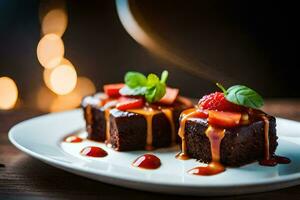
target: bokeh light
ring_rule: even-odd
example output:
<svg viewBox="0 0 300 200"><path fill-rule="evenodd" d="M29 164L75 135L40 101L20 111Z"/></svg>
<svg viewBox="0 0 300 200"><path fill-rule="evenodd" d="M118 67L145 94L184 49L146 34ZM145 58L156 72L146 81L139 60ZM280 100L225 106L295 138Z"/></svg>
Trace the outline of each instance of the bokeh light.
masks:
<svg viewBox="0 0 300 200"><path fill-rule="evenodd" d="M71 93L63 96L57 96L52 103L49 109L50 112L55 112L67 110L75 108L79 106L83 97L94 93L96 92L96 88L92 81L89 79L85 77L78 77L76 87Z"/></svg>
<svg viewBox="0 0 300 200"><path fill-rule="evenodd" d="M57 94L62 95L68 94L69 93L76 87L77 79L77 75L76 71L74 67L68 60L64 59L63 62L54 68L53 68L49 74L49 78L48 83L50 87L51 90ZM45 82L47 82L47 79L45 79Z"/></svg>
<svg viewBox="0 0 300 200"><path fill-rule="evenodd" d="M94 84L91 80L86 77L78 77L77 82L76 88L75 88L73 92L78 94L81 98L88 95L94 94L96 92L96 88Z"/></svg>
<svg viewBox="0 0 300 200"><path fill-rule="evenodd" d="M36 104L38 109L44 112L49 112L50 108L51 105L54 100L57 96L47 88L45 86L41 86L37 92Z"/></svg>
<svg viewBox="0 0 300 200"><path fill-rule="evenodd" d="M67 95L61 96L57 96L53 101L50 106L49 111L52 112L56 112L68 110L73 109L79 106L81 101L81 97L77 94L72 92L73 93L71 93Z"/></svg>
<svg viewBox="0 0 300 200"><path fill-rule="evenodd" d="M67 14L65 10L61 8L58 8L51 10L45 14L42 20L41 21L41 27L43 35L53 33L61 37L64 33L66 29L68 20L67 18Z"/></svg>
<svg viewBox="0 0 300 200"><path fill-rule="evenodd" d="M37 105L40 110L46 112L55 112L67 110L75 108L79 106L83 97L92 94L96 92L96 88L92 81L89 79L85 77L78 77L76 86L74 90L70 93L66 95L60 96L59 96L52 92L44 86L39 89L37 97Z"/></svg>
<svg viewBox="0 0 300 200"><path fill-rule="evenodd" d="M40 1L39 10L39 20L42 24L42 22L44 18L48 13L50 11L56 9L61 9L66 11L67 14L66 7L67 7L66 2L65 0L42 0Z"/></svg>
<svg viewBox="0 0 300 200"><path fill-rule="evenodd" d="M45 84L47 87L48 88L50 89L51 87L50 81L50 77L52 70L53 69L44 69L43 75L43 79Z"/></svg>
<svg viewBox="0 0 300 200"><path fill-rule="evenodd" d="M55 68L55 67L53 68L45 68L43 73L43 77L45 85L50 89L52 90L53 87L52 86L50 82L50 77L52 73ZM68 65L73 67L74 68L73 64L67 59L65 58L63 58L61 62L58 65L58 66L63 65Z"/></svg>
<svg viewBox="0 0 300 200"><path fill-rule="evenodd" d="M53 33L45 35L38 44L37 49L37 56L40 63L43 67L48 68L52 68L56 66L62 61L64 54L64 45L62 39L57 35Z"/></svg>
<svg viewBox="0 0 300 200"><path fill-rule="evenodd" d="M44 36L40 41L37 48L37 55L40 63L44 68L43 77L46 87L42 86L37 93L37 105L39 109L45 112L54 112L72 109L79 106L82 98L85 96L96 92L95 86L91 80L85 77L77 77L76 69L70 61L64 58L64 45L61 37L64 33L67 27L68 19L65 1L63 0L45 0L40 2L39 17L41 24L41 31Z"/></svg>
<svg viewBox="0 0 300 200"><path fill-rule="evenodd" d="M0 77L0 109L5 110L6 110L10 109L14 107L17 101L18 97L18 91L17 87L15 83L11 78L7 77Z"/></svg>

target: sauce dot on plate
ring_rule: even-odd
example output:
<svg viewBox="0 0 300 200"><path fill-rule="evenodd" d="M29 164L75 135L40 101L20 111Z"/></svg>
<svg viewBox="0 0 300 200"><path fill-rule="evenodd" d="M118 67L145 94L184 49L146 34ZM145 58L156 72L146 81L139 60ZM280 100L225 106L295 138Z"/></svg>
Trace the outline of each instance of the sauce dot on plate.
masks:
<svg viewBox="0 0 300 200"><path fill-rule="evenodd" d="M80 154L85 156L94 157L104 157L108 155L108 153L106 151L99 147L93 146L88 146L81 150Z"/></svg>
<svg viewBox="0 0 300 200"><path fill-rule="evenodd" d="M215 175L225 171L225 169L223 165L218 162L212 162L205 166L196 167L188 171L189 174L202 176L206 176Z"/></svg>
<svg viewBox="0 0 300 200"><path fill-rule="evenodd" d="M69 136L64 139L64 142L71 143L78 143L83 141L83 139L77 136L71 135L73 136Z"/></svg>
<svg viewBox="0 0 300 200"><path fill-rule="evenodd" d="M145 169L156 169L160 167L161 166L161 162L159 158L156 156L152 154L144 154L136 159L132 164L135 167L137 167Z"/></svg>

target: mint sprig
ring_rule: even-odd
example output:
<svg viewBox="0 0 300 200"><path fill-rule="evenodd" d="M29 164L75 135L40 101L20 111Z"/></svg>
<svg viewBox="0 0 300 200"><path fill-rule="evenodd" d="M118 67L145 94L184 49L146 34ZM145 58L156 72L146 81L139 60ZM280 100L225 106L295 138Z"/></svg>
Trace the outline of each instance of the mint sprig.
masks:
<svg viewBox="0 0 300 200"><path fill-rule="evenodd" d="M165 95L166 91L166 82L168 77L168 73L166 70L162 72L160 80L157 75L150 73L147 77L142 74L138 72L127 72L124 79L126 86L121 89L120 92L122 95L133 96L144 96L147 102L152 103L158 101Z"/></svg>
<svg viewBox="0 0 300 200"><path fill-rule="evenodd" d="M216 84L223 92L225 97L228 101L233 103L239 105L251 108L257 109L263 106L264 102L263 99L257 92L250 88L246 86L242 85L238 85L232 86L226 90L221 84L217 83Z"/></svg>

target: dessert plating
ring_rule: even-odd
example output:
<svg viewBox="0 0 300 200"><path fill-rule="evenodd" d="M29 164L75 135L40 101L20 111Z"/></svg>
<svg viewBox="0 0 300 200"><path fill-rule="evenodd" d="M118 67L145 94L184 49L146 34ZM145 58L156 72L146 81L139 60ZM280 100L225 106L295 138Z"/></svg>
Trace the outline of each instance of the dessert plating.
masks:
<svg viewBox="0 0 300 200"><path fill-rule="evenodd" d="M276 123L276 119L272 116L268 115L259 109L263 104L263 100L260 95L248 87L239 85L233 86L226 90L219 84L217 84L224 92L216 92L205 96L199 101L198 105L194 108L183 111L180 117L180 127L178 133L182 140L181 151L176 157L183 160L193 158L209 164L204 167L196 167L188 172L196 175L212 175L220 173L224 171L226 166L241 166L259 160L261 165L270 166L274 166L277 164L286 164L291 161L287 158L275 155L275 151L277 146Z"/></svg>
<svg viewBox="0 0 300 200"><path fill-rule="evenodd" d="M146 78L143 74L136 72L128 72L125 76L125 83L111 84L104 86L104 93L99 93L92 96L85 97L82 102L82 107L84 111L84 117L86 121L86 127L89 139L104 142L116 150L121 151L140 150L145 149L150 150L154 148L167 147L176 143L179 139L177 135L179 124L178 120L182 110L192 107L191 101L178 95L179 89L166 87L166 82L168 74L165 70L160 79L154 74L149 74Z"/></svg>

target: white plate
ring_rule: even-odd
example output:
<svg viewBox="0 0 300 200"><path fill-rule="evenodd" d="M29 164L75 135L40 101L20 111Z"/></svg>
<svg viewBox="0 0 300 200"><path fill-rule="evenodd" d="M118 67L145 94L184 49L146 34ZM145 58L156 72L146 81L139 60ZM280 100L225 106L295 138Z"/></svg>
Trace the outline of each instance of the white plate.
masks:
<svg viewBox="0 0 300 200"><path fill-rule="evenodd" d="M72 111L47 115L35 118L19 123L10 130L9 135L10 141L18 148L28 154L51 165L73 173L79 175L103 182L135 189L168 193L195 195L222 195L241 194L268 191L295 185L300 183L300 123L283 119L277 119L279 142L277 153L290 158L293 161L287 165L278 165L275 167L266 167L260 166L256 163L251 164L238 168L229 168L223 173L213 176L195 176L185 173L190 169L201 164L195 160L181 161L174 158L177 152L176 148L161 149L152 152L161 159L162 165L158 170L143 170L130 166L136 157L145 153L145 151L123 152L116 152L107 147L103 144L86 140L81 143L63 143L62 140L65 136L78 130L83 129L84 123L81 110L74 110ZM103 158L90 158L81 156L79 153L82 148L89 145L93 145L100 146L108 152L108 156Z"/></svg>

